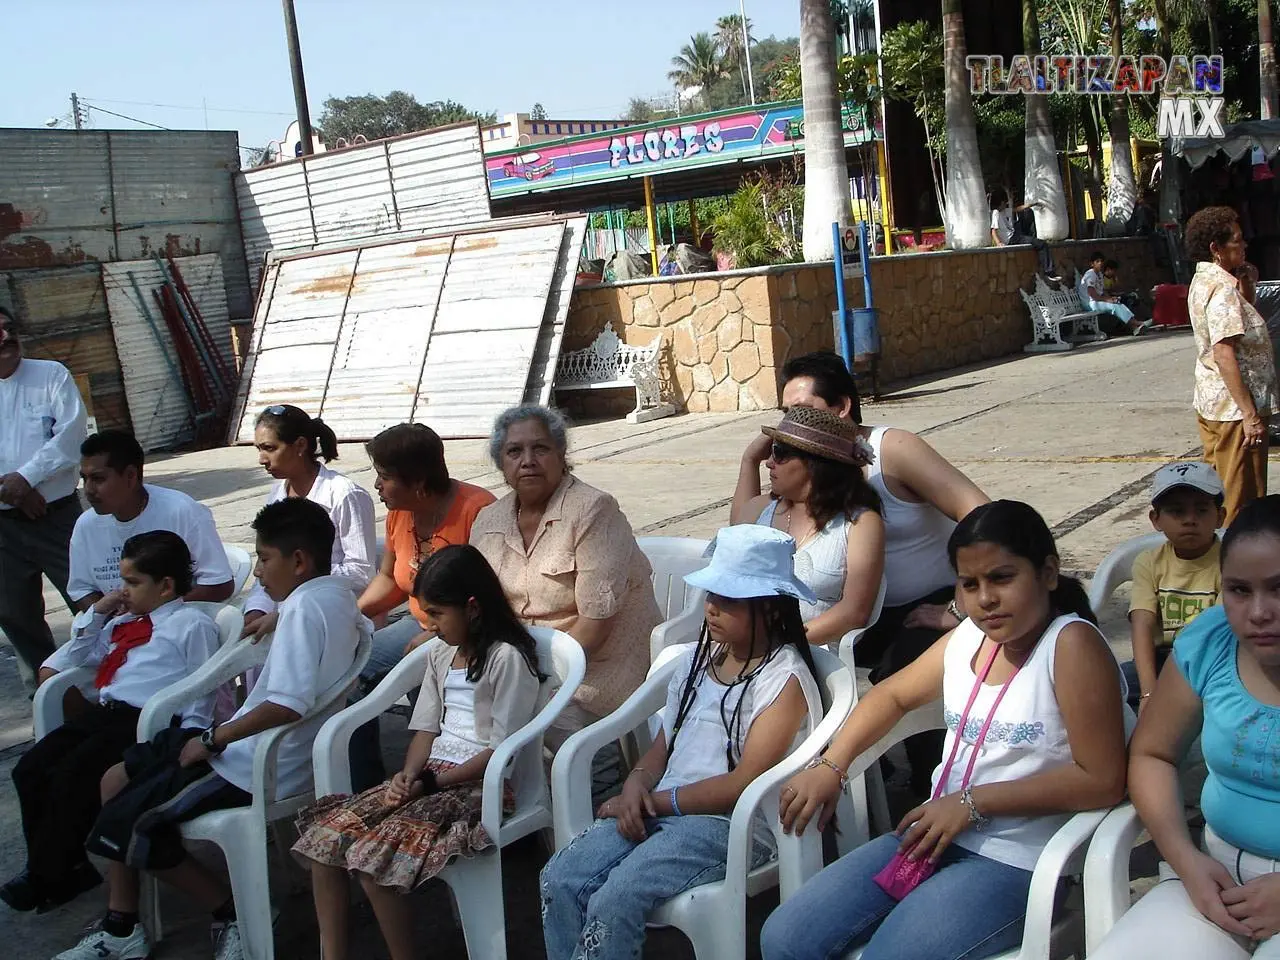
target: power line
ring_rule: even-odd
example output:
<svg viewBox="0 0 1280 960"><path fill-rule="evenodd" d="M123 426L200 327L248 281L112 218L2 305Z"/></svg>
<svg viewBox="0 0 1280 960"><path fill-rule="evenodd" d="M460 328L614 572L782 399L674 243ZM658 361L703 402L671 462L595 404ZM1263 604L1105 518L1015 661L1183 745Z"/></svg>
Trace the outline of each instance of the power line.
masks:
<svg viewBox="0 0 1280 960"><path fill-rule="evenodd" d="M233 108L208 107L189 105L182 105L103 98L92 98L96 101L123 105L195 111L207 110L211 112L220 112L272 116L293 117L289 112Z"/></svg>
<svg viewBox="0 0 1280 960"><path fill-rule="evenodd" d="M112 111L95 105L81 98L81 102L88 108L103 113L133 122L141 124L158 129L165 130L170 130L170 128L134 117L129 116Z"/></svg>

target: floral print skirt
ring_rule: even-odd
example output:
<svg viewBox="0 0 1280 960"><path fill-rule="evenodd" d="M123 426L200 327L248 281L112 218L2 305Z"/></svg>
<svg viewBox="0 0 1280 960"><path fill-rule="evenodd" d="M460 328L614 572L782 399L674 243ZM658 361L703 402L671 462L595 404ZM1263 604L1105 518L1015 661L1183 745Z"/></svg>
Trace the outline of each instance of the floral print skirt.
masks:
<svg viewBox="0 0 1280 960"><path fill-rule="evenodd" d="M385 783L353 797L331 794L300 812L296 822L301 837L291 850L301 860L367 874L379 885L406 893L435 876L456 856L470 856L492 845L493 841L481 823L482 781L474 781L420 797L396 808L384 805ZM456 765L433 759L427 767L438 774ZM513 797L509 785L504 787L504 813L513 808Z"/></svg>

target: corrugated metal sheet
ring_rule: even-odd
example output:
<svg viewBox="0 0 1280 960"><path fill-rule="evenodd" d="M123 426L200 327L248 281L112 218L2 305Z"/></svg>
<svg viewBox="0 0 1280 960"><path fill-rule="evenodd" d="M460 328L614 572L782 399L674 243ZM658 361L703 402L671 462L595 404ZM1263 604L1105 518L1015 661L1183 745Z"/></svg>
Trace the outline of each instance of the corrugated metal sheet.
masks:
<svg viewBox="0 0 1280 960"><path fill-rule="evenodd" d="M146 258L160 251L176 255L219 253L225 261L226 298L238 316L248 316L252 308L232 175L238 168L238 137L231 131L79 131L0 129L0 269L62 265L94 260L105 262Z"/></svg>
<svg viewBox="0 0 1280 960"><path fill-rule="evenodd" d="M12 309L23 325L24 355L34 358L55 360L65 365L89 389L85 399L102 427L130 427L128 409L124 399L123 384L98 262L73 266L0 272L0 301Z"/></svg>
<svg viewBox="0 0 1280 960"><path fill-rule="evenodd" d="M558 263L537 344L525 394L525 402L550 404L555 373L562 344L572 294L582 253L587 224L587 217L576 217L565 221L564 248Z"/></svg>
<svg viewBox="0 0 1280 960"><path fill-rule="evenodd" d="M282 257L269 266L231 431L231 442L251 443L256 412L272 403L289 402L321 415L342 440L368 439L386 426L405 421L426 422L446 437L484 436L497 412L523 399L556 271L565 250L565 223L541 220L536 223L480 230L443 237L366 244L356 249Z"/></svg>
<svg viewBox="0 0 1280 960"><path fill-rule="evenodd" d="M349 242L484 220L490 217L487 186L479 128L474 124L465 124L372 143L245 171L236 176L243 237L255 286L266 252L288 253L335 241Z"/></svg>
<svg viewBox="0 0 1280 960"><path fill-rule="evenodd" d="M153 259L102 265L103 281L134 431L144 450L168 449L189 441L193 438L191 412L170 336L150 292L161 286L167 275ZM231 358L230 327L221 259L217 254L178 258L177 265L204 319L212 339L229 364ZM144 300L145 310L141 308L133 280Z"/></svg>

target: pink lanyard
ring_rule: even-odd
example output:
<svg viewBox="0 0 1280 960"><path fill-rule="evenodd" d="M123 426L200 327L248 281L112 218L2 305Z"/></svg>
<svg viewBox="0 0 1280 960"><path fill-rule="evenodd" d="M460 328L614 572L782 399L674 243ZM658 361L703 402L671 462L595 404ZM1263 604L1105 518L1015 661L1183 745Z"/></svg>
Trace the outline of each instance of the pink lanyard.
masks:
<svg viewBox="0 0 1280 960"><path fill-rule="evenodd" d="M993 664L999 647L994 644L992 650L976 680L959 722L948 759L933 795L933 799L938 799L947 781L959 747L969 715L978 694ZM960 789L962 791L968 786L976 761L996 712L1012 681L1020 669L1017 665L1011 674L1001 687L987 715L974 746Z"/></svg>

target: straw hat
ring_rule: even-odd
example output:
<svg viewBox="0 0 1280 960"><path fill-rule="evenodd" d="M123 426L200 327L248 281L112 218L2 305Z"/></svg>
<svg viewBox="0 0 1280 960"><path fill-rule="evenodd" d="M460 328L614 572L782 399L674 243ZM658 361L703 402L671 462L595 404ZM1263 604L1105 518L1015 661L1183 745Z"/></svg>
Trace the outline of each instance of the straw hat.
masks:
<svg viewBox="0 0 1280 960"><path fill-rule="evenodd" d="M870 464L874 458L870 448L861 437L855 424L826 411L804 406L791 407L777 427L762 427L762 432L774 440L811 455L852 465L862 466Z"/></svg>
<svg viewBox="0 0 1280 960"><path fill-rule="evenodd" d="M794 597L809 603L816 603L816 597L811 588L797 577L794 570L796 542L791 536L772 527L754 524L740 524L720 529L710 547L711 559L707 566L684 576L686 583L726 598L741 599L782 595Z"/></svg>

